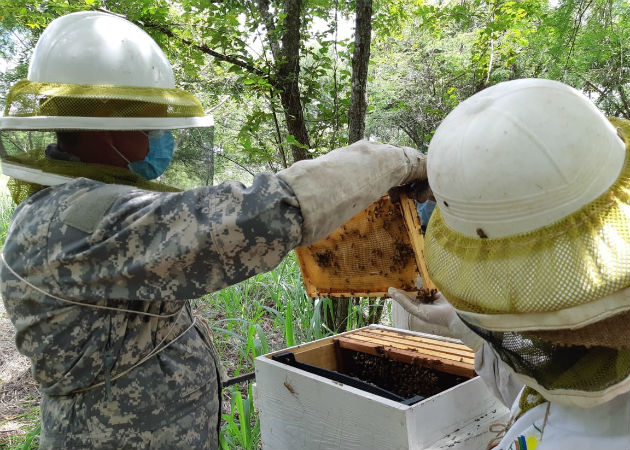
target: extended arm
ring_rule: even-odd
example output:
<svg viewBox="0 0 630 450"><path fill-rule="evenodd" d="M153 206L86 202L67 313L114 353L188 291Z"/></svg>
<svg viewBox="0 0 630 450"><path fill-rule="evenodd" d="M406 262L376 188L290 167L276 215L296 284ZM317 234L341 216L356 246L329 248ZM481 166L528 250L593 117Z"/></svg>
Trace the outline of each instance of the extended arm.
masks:
<svg viewBox="0 0 630 450"><path fill-rule="evenodd" d="M158 193L126 187L114 187L87 180L80 180L41 193L28 201L17 214L16 221L28 225L15 228L23 236L10 236L9 247L5 252L13 269L31 282L53 293L85 300L111 299L174 300L198 297L275 267L292 248L319 240L385 193L391 186L426 177L424 160L419 153L411 149L361 141L313 160L300 162L276 175L259 174L250 188L234 182L177 193ZM32 241L47 251L32 256Z"/></svg>
<svg viewBox="0 0 630 450"><path fill-rule="evenodd" d="M389 295L409 313L427 324L436 325L447 328L451 335L461 340L475 351L475 370L495 396L500 399L509 409L524 385L513 377L512 373L491 346L466 326L458 317L455 310L440 293L433 304L419 304L399 289L389 288Z"/></svg>

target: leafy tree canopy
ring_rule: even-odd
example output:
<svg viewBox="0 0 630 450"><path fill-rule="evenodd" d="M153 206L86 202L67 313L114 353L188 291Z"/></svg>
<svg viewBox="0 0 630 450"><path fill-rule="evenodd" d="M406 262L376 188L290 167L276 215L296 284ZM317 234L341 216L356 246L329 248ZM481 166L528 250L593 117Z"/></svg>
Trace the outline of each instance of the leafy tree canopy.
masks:
<svg viewBox="0 0 630 450"><path fill-rule="evenodd" d="M40 0L0 0L0 71L0 102L11 84L25 76L32 48L46 25L56 17L74 11L100 9L123 15L143 28L163 47L174 67L178 85L200 97L205 109L216 116L213 130L185 130L177 133L178 153L165 178L183 186L216 183L229 177L247 181L255 172L280 170L294 161L329 151L348 142L348 117L351 106L353 39L347 29L354 27L355 3L335 0ZM630 118L630 9L626 0L563 0L551 3L545 0L473 0L438 2L415 0L374 0L372 10L372 43L368 84L367 137L425 149L437 125L460 101L486 87L512 78L541 77L563 81L585 92L606 114Z"/></svg>

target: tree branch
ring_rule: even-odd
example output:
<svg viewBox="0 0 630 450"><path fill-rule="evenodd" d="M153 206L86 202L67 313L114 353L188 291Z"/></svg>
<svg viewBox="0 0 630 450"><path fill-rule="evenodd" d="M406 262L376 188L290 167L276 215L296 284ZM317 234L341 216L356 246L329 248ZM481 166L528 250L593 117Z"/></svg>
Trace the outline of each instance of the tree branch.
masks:
<svg viewBox="0 0 630 450"><path fill-rule="evenodd" d="M275 95L272 89L270 87L270 105L276 134L277 138L277 145L281 156L283 161L283 167L288 169L288 164L283 144L283 139L282 134L280 130L279 122L277 116L274 98Z"/></svg>
<svg viewBox="0 0 630 450"><path fill-rule="evenodd" d="M571 55L573 52L578 33L581 27L581 23L584 15L594 0L589 0L579 5L583 7L580 11L578 7L578 16L574 20L574 28L572 31L572 35L570 38L570 47L566 57L564 70L563 71L563 77L565 76L568 69L569 64Z"/></svg>
<svg viewBox="0 0 630 450"><path fill-rule="evenodd" d="M178 40L185 45L193 47L204 53L214 57L222 61L236 65L243 68L252 73L262 76L267 76L267 74L260 69L253 66L241 60L234 56L226 55L222 54L211 49L205 44L197 44L187 39L175 35L169 28L164 25L145 21L132 20L123 14L119 14L102 7L100 8L96 8L96 10L120 17L130 21L141 28L149 28L160 32L167 36Z"/></svg>
<svg viewBox="0 0 630 450"><path fill-rule="evenodd" d="M422 149L424 145L423 141L418 134L416 130L411 127L408 126L404 123L402 123L397 126L414 142L418 149Z"/></svg>
<svg viewBox="0 0 630 450"><path fill-rule="evenodd" d="M630 118L630 102L625 92L624 87L623 85L619 85L617 91L618 89L619 96L623 105L623 111L627 119Z"/></svg>
<svg viewBox="0 0 630 450"><path fill-rule="evenodd" d="M7 157L8 155L8 153L7 153L2 140L2 134L0 131L0 156L3 157Z"/></svg>
<svg viewBox="0 0 630 450"><path fill-rule="evenodd" d="M228 160L229 161L238 166L242 169L249 173L250 175L255 176L256 174L246 167L240 163L229 157L221 153L216 153L215 156L218 156Z"/></svg>
<svg viewBox="0 0 630 450"><path fill-rule="evenodd" d="M137 25L143 28L149 28L160 32L170 38L173 38L186 45L194 48L217 59L240 67L250 72L264 77L268 79L268 74L256 67L246 62L241 60L234 56L226 55L220 53L213 50L205 44L198 44L184 38L178 36L171 30L164 25L147 22L142 23L138 22L133 22Z"/></svg>
<svg viewBox="0 0 630 450"><path fill-rule="evenodd" d="M277 37L275 36L276 30L275 24L273 18L270 13L269 8L270 4L269 0L257 0L258 11L262 18L267 32L268 40L273 56L276 61L280 58L280 49Z"/></svg>
<svg viewBox="0 0 630 450"><path fill-rule="evenodd" d="M22 146L21 143L12 137L8 135L5 134L4 137L6 137L8 141L20 150L21 152L26 153L27 153L27 149Z"/></svg>
<svg viewBox="0 0 630 450"><path fill-rule="evenodd" d="M601 98L605 98L609 100L614 106L617 110L618 113L621 113L627 116L630 116L630 104L628 101L628 99L623 90L623 86L618 86L619 99L621 102L621 106L616 99L613 92L611 92L613 88L611 87L603 90L587 79L581 78L584 80L585 86L589 87L598 92Z"/></svg>

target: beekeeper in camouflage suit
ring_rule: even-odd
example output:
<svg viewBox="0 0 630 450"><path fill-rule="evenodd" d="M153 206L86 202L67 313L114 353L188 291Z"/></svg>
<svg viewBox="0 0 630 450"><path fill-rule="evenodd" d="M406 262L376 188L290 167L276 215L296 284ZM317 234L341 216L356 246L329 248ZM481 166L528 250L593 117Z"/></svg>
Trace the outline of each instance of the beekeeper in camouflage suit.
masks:
<svg viewBox="0 0 630 450"><path fill-rule="evenodd" d="M219 395L218 363L205 329L195 321L188 299L196 298L275 267L292 248L319 240L395 185L426 178L424 159L415 150L363 141L310 161L302 161L279 173L257 175L250 188L234 181L177 193L147 179L159 176L169 163L174 145L170 129L209 126L197 99L175 87L171 66L155 42L139 28L115 15L85 11L55 19L43 33L34 51L27 79L12 87L0 125L1 130L60 130L58 142L43 151L3 156L3 171L12 177L10 189L20 204L13 219L2 255L2 298L17 331L17 348L32 360L33 373L42 390L40 449L212 449L218 447Z"/></svg>

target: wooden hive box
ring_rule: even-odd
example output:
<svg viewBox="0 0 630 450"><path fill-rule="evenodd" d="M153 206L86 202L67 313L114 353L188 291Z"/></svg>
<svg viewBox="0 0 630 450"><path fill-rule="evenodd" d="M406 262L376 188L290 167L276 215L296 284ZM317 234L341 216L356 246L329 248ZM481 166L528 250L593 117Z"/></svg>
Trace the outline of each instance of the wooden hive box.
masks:
<svg viewBox="0 0 630 450"><path fill-rule="evenodd" d="M263 450L412 450L444 448L466 450L484 449L494 435L488 431L491 423L503 421L509 412L490 392L480 378L474 374L474 354L457 340L374 325L256 358L255 404L260 413ZM423 384L433 389L423 400L409 399L411 392L400 394L405 400L401 402L353 385L362 381L341 380L304 370L301 366L350 375L353 379L372 374L387 374L376 383L386 382L391 374L411 373L410 380L423 379ZM274 359L284 359L289 352L299 368ZM387 390L395 390L397 386L389 384ZM357 361L363 365L356 371ZM382 369L391 364L391 371Z"/></svg>
<svg viewBox="0 0 630 450"><path fill-rule="evenodd" d="M311 297L387 297L387 289L392 286L409 292L416 292L416 280L419 273L422 277L423 283L428 293L435 288L428 276L424 259L424 241L420 229L421 225L414 200L402 195L398 204L392 204L386 195L355 216L324 239L308 247L295 248L307 294Z"/></svg>

